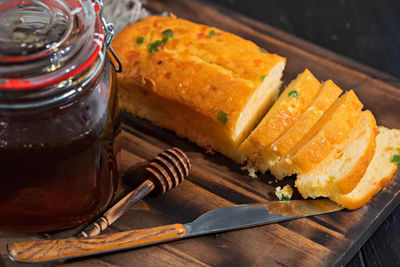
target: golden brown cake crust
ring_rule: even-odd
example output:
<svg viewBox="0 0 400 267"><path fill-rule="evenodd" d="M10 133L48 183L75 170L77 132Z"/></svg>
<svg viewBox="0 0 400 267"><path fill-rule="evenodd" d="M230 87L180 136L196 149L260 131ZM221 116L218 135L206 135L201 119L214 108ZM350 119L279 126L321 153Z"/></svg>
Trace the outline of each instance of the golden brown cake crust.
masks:
<svg viewBox="0 0 400 267"><path fill-rule="evenodd" d="M307 113L302 117L282 136L275 142L272 146L276 152L280 157L286 156L287 154L294 145L301 140L302 137L306 134L329 107L339 96L343 91L330 80L325 82L318 97L313 104L310 110L306 110Z"/></svg>
<svg viewBox="0 0 400 267"><path fill-rule="evenodd" d="M271 115L267 114L256 129L251 134L248 138L250 142L264 147L268 147L288 129L290 128L295 121L312 102L319 91L321 86L320 82L319 82L307 68L301 75L302 76L291 82L298 83L294 86L289 85L281 95L270 110ZM289 93L296 91L297 96Z"/></svg>
<svg viewBox="0 0 400 267"><path fill-rule="evenodd" d="M339 193L344 194L350 193L357 185L367 169L374 155L376 145L375 140L378 130L377 131L376 121L372 113L368 110L362 112L369 117L369 127L373 128L373 133L370 137L368 141L368 148L363 154L348 174L337 181L335 183L338 188Z"/></svg>
<svg viewBox="0 0 400 267"><path fill-rule="evenodd" d="M112 44L124 66L124 72L119 75L119 83L127 89L134 86L176 102L183 103L191 109L213 120L217 120L217 113L222 111L228 114L228 119L224 127L233 130L243 108L260 85L262 80L277 63L286 60L278 55L267 53L251 42L234 35L215 28L172 17L151 16L128 26L117 35ZM166 30L172 30L172 36L164 43L160 44L154 52L149 51L151 44L166 37L161 33ZM143 37L143 42L137 45L137 38Z"/></svg>
<svg viewBox="0 0 400 267"><path fill-rule="evenodd" d="M173 130L177 136L185 138L203 148L208 152L218 151L227 156L238 163L242 164L245 160L235 147L227 140L225 132L221 132L219 122L215 121L211 121L206 117L191 110L179 103L174 103L169 100L150 93L144 93L140 88L134 87L126 88L120 85L119 89L120 97L120 105L121 109L139 117L144 118L161 127Z"/></svg>
<svg viewBox="0 0 400 267"><path fill-rule="evenodd" d="M312 197L328 197L339 194L346 194L352 191L357 185L365 173L370 163L375 152L375 140L377 132L376 120L370 111L368 110L362 112L357 123L353 128L347 140L342 143L338 146L329 154L327 158L318 165L310 172L306 174L298 174L295 184L303 198Z"/></svg>
<svg viewBox="0 0 400 267"><path fill-rule="evenodd" d="M299 168L300 172L305 173L309 172L313 167L324 159L331 151L334 147L344 141L355 124L361 112L363 105L352 90L341 96L344 98L343 103L335 112L323 128L304 146L294 155L291 158L295 165ZM313 128L309 131L312 132ZM329 113L328 109L327 113Z"/></svg>
<svg viewBox="0 0 400 267"><path fill-rule="evenodd" d="M390 182L398 167L395 163L391 162L391 157L395 154L400 153L399 149L400 147L400 130L396 129L391 130L381 126L377 127L379 132L376 139L376 148L375 153L370 163L366 172L352 192L345 194L338 194L330 197L330 198L344 207L351 210L357 209L368 203L380 190Z"/></svg>

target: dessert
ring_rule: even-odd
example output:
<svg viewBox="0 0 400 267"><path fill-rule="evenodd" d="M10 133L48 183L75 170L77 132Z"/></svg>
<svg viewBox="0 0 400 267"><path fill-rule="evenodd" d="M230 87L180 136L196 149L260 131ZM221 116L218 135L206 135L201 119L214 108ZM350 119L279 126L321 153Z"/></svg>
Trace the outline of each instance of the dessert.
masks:
<svg viewBox="0 0 400 267"><path fill-rule="evenodd" d="M172 130L179 136L184 137L208 150L215 150L241 163L245 160L237 148L262 117L276 98L281 82L282 71L285 65L285 58L267 52L253 43L234 35L215 28L172 17L151 16L127 27L118 34L112 43L126 70L118 77L120 93L120 104L123 109L137 116L147 119L160 126Z"/></svg>
<svg viewBox="0 0 400 267"><path fill-rule="evenodd" d="M291 149L286 157L272 166L271 173L278 179L297 173L306 173L310 171L320 162L325 158L334 147L344 141L357 121L363 106L353 91L348 91L333 103L308 133Z"/></svg>
<svg viewBox="0 0 400 267"><path fill-rule="evenodd" d="M297 78L291 82L281 94L278 99L255 129L251 133L249 137L242 144L239 149L243 156L248 159L248 167L264 172L269 169L272 164L277 160L277 156L270 145L281 136L285 131L289 129L314 100L321 88L321 84L312 74L307 68L303 73L299 74Z"/></svg>
<svg viewBox="0 0 400 267"><path fill-rule="evenodd" d="M376 138L376 148L375 153L364 175L354 189L349 194L339 194L331 195L330 198L348 209L354 210L359 208L368 203L371 199L373 197L380 192L385 185L389 183L398 166L400 163L400 130L396 129L388 129L381 126L377 128L379 132Z"/></svg>
<svg viewBox="0 0 400 267"><path fill-rule="evenodd" d="M277 140L272 144L272 151L277 154L279 158L286 156L289 151L300 141L315 124L322 116L328 108L332 105L342 92L343 91L330 80L323 83L322 88L312 104L302 115L291 128L290 128Z"/></svg>
<svg viewBox="0 0 400 267"><path fill-rule="evenodd" d="M118 78L121 108L134 115L151 121L157 125L168 129L210 151L217 151L241 164L247 163L249 173L270 171L278 179L297 173L296 185L304 198L328 197L349 209L357 208L366 203L390 180L400 160L400 155L393 155L398 147L399 130L390 130L380 127L378 137L375 118L370 111L362 111L363 105L351 89L339 97L342 91L333 81L329 80L321 84L308 69L298 75L281 94L274 104L281 82L282 71L285 65L285 58L267 52L253 43L215 28L172 17L151 16L127 27L117 35L112 44L124 64L125 70ZM286 187L275 191L281 197L292 188ZM387 157L393 157L394 164Z"/></svg>
<svg viewBox="0 0 400 267"><path fill-rule="evenodd" d="M353 128L347 139L333 150L328 157L309 172L304 174L297 174L296 186L301 194L306 197L319 197L321 196L328 197L335 194L345 194L351 192L358 183L365 172L375 152L375 139L377 131L375 118L369 110L363 112L359 118L357 123Z"/></svg>

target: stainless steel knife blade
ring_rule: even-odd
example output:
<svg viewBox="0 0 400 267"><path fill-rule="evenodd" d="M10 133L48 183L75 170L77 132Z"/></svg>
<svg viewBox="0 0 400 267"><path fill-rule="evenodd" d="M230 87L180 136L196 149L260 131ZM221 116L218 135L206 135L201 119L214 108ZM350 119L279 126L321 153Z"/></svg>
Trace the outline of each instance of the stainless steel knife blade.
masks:
<svg viewBox="0 0 400 267"><path fill-rule="evenodd" d="M333 212L343 209L344 208L327 199L319 199L317 200L303 200L281 201L273 201L265 203L261 203L241 205L216 209L205 213L192 222L184 225L187 231L186 237L214 233L239 229L277 222L299 218Z"/></svg>

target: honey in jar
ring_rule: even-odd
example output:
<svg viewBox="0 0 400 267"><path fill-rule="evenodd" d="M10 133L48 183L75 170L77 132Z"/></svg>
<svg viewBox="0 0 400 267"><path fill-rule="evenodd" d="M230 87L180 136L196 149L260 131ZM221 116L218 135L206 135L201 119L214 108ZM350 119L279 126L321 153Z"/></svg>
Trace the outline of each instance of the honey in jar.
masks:
<svg viewBox="0 0 400 267"><path fill-rule="evenodd" d="M93 219L101 214L107 207L115 195L118 183L118 156L119 152L118 137L120 126L115 70L106 52L112 37L111 27L101 17L101 1L67 1L61 0L9 1L0 1L0 231L51 231L65 229Z"/></svg>

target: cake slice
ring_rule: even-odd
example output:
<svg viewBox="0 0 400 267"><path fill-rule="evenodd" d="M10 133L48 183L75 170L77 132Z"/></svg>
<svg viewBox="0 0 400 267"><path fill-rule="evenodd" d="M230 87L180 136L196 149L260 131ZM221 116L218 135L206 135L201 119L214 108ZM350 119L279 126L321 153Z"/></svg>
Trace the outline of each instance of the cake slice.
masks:
<svg viewBox="0 0 400 267"><path fill-rule="evenodd" d="M353 128L347 139L333 150L325 159L309 172L305 174L298 174L295 184L301 194L304 198L327 197L337 194L346 194L352 191L359 182L361 178L364 174L375 152L375 139L377 131L375 118L370 111L364 111L359 118L357 123Z"/></svg>
<svg viewBox="0 0 400 267"><path fill-rule="evenodd" d="M312 128L289 152L285 158L280 160L270 168L271 173L278 179L297 173L307 173L327 156L334 148L345 140L356 123L361 113L363 105L352 90L346 93L336 100Z"/></svg>
<svg viewBox="0 0 400 267"><path fill-rule="evenodd" d="M285 64L285 58L267 52L251 42L213 27L197 24L173 17L152 16L128 26L115 37L112 46L123 63L124 71L118 77L121 108L132 114L151 121L155 124L173 131L179 136L184 137L206 149L218 151L240 163L244 163L244 158L237 148L256 125L272 104L278 93Z"/></svg>
<svg viewBox="0 0 400 267"><path fill-rule="evenodd" d="M400 163L400 130L394 129L391 130L381 126L377 128L379 132L376 138L376 148L375 153L364 175L356 187L348 194L337 194L330 196L330 198L344 207L352 210L357 209L366 204L370 201L372 197L376 195L385 185L389 183L398 166Z"/></svg>
<svg viewBox="0 0 400 267"><path fill-rule="evenodd" d="M321 84L312 74L307 68L303 73L299 74L298 77L289 84L269 111L255 129L239 148L240 152L248 159L247 163L249 167L264 172L271 166L276 159L276 155L270 145L289 129L314 100L321 88Z"/></svg>
<svg viewBox="0 0 400 267"><path fill-rule="evenodd" d="M292 127L287 130L282 136L271 145L269 150L274 154L276 159L279 159L287 155L290 150L300 141L315 124L322 116L328 108L332 105L342 92L340 88L330 80L327 80L322 86L322 88L310 107L305 110L305 111L295 123Z"/></svg>

